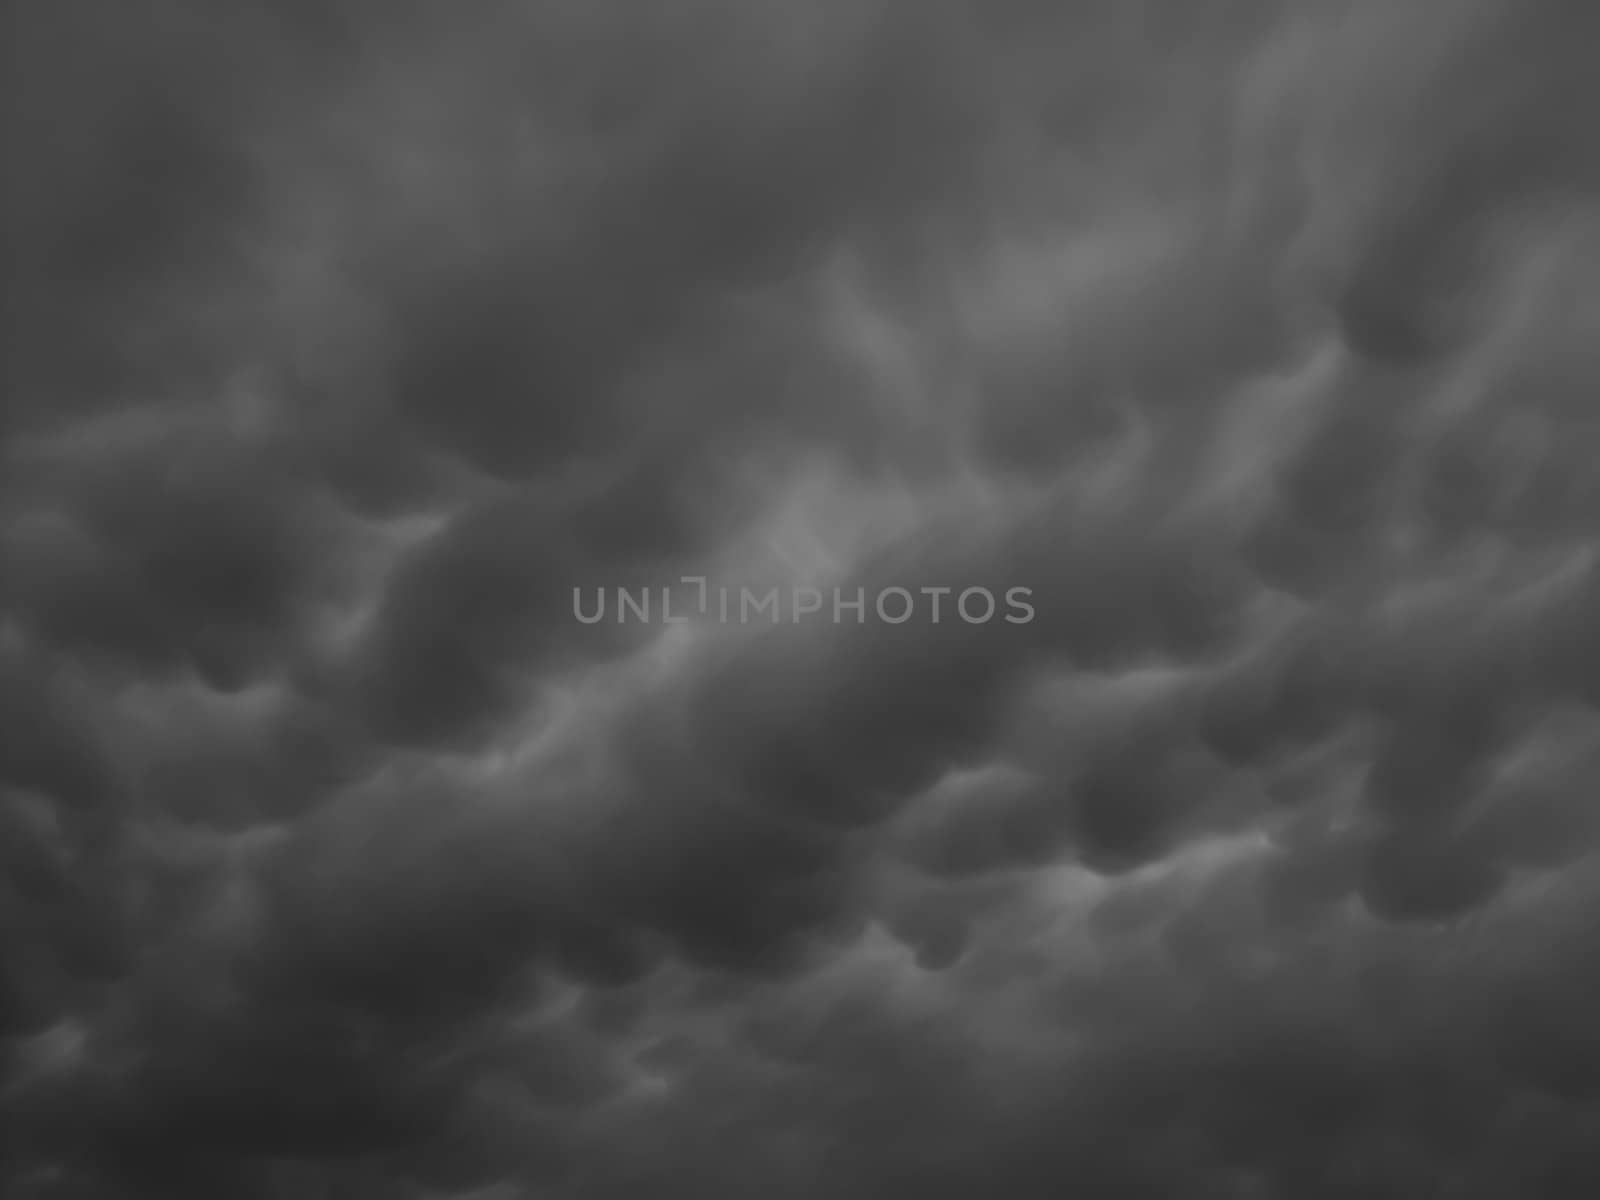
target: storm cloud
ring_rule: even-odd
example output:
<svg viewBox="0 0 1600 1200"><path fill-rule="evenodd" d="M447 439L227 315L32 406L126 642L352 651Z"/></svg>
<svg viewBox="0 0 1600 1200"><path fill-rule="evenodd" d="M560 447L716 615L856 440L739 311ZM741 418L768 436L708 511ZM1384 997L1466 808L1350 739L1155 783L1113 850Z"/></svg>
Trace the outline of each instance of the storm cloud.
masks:
<svg viewBox="0 0 1600 1200"><path fill-rule="evenodd" d="M0 417L0 1189L20 1197L960 1197L1589 1197L1600 1184L1600 455L1600 155L1595 8L1583 0L753 0L19 1L6 142L7 373ZM575 594L709 589L944 597L906 621L690 610L686 620L579 620ZM954 606L966 589L1028 589L1031 620L970 622Z"/></svg>

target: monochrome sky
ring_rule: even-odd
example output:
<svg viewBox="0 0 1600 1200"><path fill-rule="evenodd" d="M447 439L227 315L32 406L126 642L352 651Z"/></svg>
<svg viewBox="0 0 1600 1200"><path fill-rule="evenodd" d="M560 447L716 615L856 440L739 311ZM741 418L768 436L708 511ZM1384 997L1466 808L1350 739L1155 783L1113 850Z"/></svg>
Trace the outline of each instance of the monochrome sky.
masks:
<svg viewBox="0 0 1600 1200"><path fill-rule="evenodd" d="M1499 1200L1600 1195L1600 80L1600 4L1562 0L10 0L0 520L0 1191L20 1197L302 1200L620 1200L633 1197ZM572 589L661 587L690 574L732 587L1032 589L1033 622L578 622Z"/></svg>

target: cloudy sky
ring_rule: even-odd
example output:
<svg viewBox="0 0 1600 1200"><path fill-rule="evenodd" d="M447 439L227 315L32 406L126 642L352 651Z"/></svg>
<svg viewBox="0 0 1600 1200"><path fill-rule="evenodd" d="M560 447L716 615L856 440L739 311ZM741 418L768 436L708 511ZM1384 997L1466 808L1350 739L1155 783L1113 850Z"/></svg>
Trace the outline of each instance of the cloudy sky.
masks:
<svg viewBox="0 0 1600 1200"><path fill-rule="evenodd" d="M23 1199L620 1200L645 1197L1176 1200L1589 1197L1600 1184L1600 358L1600 4L1568 0L8 0L5 385L0 448L0 1190ZM867 614L582 622L573 601L689 578L720 588L867 594ZM879 619L869 598L887 588L1028 589L1033 620Z"/></svg>

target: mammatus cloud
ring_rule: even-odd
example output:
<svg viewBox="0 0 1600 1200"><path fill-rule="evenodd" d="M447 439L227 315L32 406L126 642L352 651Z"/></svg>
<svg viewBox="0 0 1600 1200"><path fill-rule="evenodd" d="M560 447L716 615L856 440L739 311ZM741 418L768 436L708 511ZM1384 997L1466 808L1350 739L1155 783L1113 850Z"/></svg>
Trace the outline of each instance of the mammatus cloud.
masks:
<svg viewBox="0 0 1600 1200"><path fill-rule="evenodd" d="M474 1198L690 1196L1579 1197L1600 1183L1600 859L1600 430L1589 410L1600 327L1592 9L1577 0L761 3L106 3L13 4L21 54L7 142L8 372L0 451L0 1006L8 1195ZM754 590L1029 589L1032 621L794 619L581 622L573 593L680 585Z"/></svg>

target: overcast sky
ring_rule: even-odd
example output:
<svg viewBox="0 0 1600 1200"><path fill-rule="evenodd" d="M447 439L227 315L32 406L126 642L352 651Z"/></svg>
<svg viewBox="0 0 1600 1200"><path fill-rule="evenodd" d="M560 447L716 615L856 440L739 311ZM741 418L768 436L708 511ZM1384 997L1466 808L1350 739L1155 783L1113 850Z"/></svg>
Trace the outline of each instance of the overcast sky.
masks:
<svg viewBox="0 0 1600 1200"><path fill-rule="evenodd" d="M1510 1200L1600 1195L1600 3L1557 0L10 0L0 533L0 1191L22 1198L209 1200L900 1200ZM713 602L684 620L579 620L573 602L677 587L702 578ZM812 594L816 613L721 617L717 590ZM950 615L969 588L1001 600L993 621ZM904 621L873 611L885 588L916 602ZM1009 591L1025 588L1032 619L1004 620Z"/></svg>

